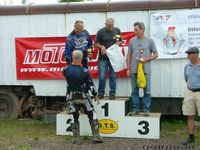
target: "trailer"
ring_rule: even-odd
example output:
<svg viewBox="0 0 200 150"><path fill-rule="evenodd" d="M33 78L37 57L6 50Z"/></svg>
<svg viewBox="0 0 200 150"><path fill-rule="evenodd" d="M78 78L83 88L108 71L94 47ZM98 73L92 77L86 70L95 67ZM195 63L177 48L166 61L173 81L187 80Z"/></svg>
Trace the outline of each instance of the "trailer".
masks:
<svg viewBox="0 0 200 150"><path fill-rule="evenodd" d="M31 38L35 39L43 37L49 38L51 39L55 37L66 37L73 29L73 23L78 19L84 20L85 28L91 35L95 35L98 30L103 27L106 19L107 18L111 17L115 19L115 26L120 28L122 32L133 32L133 23L137 21L143 21L146 27L145 35L150 36L151 22L151 15L156 12L189 11L187 10L199 11L200 4L200 0L169 0L165 1L151 0L139 0L137 1L128 1L114 2L112 1L91 3L93 2L69 3L57 4L39 5L35 4L25 5L13 5L9 6L5 5L0 5L0 92L0 118L22 116L38 118L42 116L47 110L62 111L64 108L65 103L66 83L64 79L53 78L49 79L19 79L17 74L18 52L16 49L16 39L21 38ZM181 115L181 106L186 86L183 75L184 66L189 61L185 58L173 58L157 59L153 61L151 66L152 73L151 77L152 101L152 111L168 115ZM125 78L117 78L117 83L116 96L121 97L130 97L131 93L131 86L129 78L123 77ZM96 77L94 81L98 88L98 80ZM108 82L107 80L106 95L108 95Z"/></svg>

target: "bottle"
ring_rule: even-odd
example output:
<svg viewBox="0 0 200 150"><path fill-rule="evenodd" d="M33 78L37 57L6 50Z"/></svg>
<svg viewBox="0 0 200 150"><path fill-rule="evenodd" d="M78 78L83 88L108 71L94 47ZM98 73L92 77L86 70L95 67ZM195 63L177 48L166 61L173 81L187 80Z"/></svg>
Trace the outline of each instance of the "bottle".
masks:
<svg viewBox="0 0 200 150"><path fill-rule="evenodd" d="M140 51L140 59L138 60L144 61L143 57L142 59L143 55L143 48L141 48Z"/></svg>

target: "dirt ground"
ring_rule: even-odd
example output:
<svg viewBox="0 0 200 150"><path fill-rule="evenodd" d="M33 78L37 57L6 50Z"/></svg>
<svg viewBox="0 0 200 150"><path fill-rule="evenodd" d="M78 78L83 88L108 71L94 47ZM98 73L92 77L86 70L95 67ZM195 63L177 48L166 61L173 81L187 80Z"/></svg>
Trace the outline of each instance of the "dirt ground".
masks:
<svg viewBox="0 0 200 150"><path fill-rule="evenodd" d="M59 137L48 137L50 138L42 139L37 139L24 141L23 143L16 145L12 142L7 145L1 146L0 147L1 150L148 150L196 150L200 150L200 149L191 145L192 146L182 146L178 140L172 138L170 139L148 140L142 139L137 139L117 138L104 138L104 143L100 144L93 144L91 138L87 139L82 139L83 144L82 145L78 145L72 144L71 137L67 137L63 138Z"/></svg>
<svg viewBox="0 0 200 150"><path fill-rule="evenodd" d="M84 136L82 138L83 145L78 145L72 144L72 136L56 136L56 125L42 121L33 120L29 119L28 120L24 119L20 120L11 120L0 120L0 150L200 150L200 125L196 126L195 133L195 145L184 146L180 143L187 135L186 120L162 120L161 126L160 139L151 140L149 139L122 138L104 138L104 143L100 144L93 144L92 137Z"/></svg>

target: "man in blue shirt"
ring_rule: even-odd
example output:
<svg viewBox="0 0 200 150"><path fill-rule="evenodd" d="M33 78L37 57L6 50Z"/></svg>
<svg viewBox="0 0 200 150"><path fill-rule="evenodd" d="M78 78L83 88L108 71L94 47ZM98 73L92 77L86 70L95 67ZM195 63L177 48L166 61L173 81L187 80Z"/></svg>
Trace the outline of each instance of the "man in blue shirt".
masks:
<svg viewBox="0 0 200 150"><path fill-rule="evenodd" d="M184 69L184 74L185 80L187 84L187 90L186 90L184 99L182 107L183 113L186 116L188 116L188 124L187 122L188 127L189 137L184 141L181 143L184 145L190 144L195 142L194 137L195 119L195 117L196 109L200 117L200 66L199 49L196 47L191 47L185 52L188 54L188 58L190 61L191 62L187 64Z"/></svg>
<svg viewBox="0 0 200 150"><path fill-rule="evenodd" d="M86 68L88 68L88 63L87 58L92 58L92 42L91 37L88 31L84 30L84 26L83 21L79 20L77 20L74 25L74 29L67 37L65 48L64 54L65 60L66 60L68 65L70 65L72 61L72 53L74 50L78 50L82 51L83 55L82 65Z"/></svg>
<svg viewBox="0 0 200 150"><path fill-rule="evenodd" d="M73 59L72 64L67 67L63 70L63 74L66 78L67 82L67 110L68 114L72 114L73 115L74 123L71 124L73 134L75 138L74 143L77 144L81 144L80 139L79 115L79 111L82 107L89 119L90 124L92 131L94 144L95 143L103 142L103 140L99 134L98 125L98 121L96 113L89 93L91 93L95 100L99 103L99 99L98 98L96 89L94 84L90 76L88 69L84 68L81 64L83 56L82 52L78 50L74 50L73 53L72 57Z"/></svg>

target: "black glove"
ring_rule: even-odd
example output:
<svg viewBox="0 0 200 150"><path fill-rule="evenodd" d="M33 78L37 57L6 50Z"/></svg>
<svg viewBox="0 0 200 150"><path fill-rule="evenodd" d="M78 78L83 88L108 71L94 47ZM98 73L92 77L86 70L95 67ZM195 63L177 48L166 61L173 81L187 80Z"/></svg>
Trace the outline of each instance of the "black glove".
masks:
<svg viewBox="0 0 200 150"><path fill-rule="evenodd" d="M66 77L66 68L67 70L66 66L62 71L63 76Z"/></svg>

